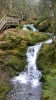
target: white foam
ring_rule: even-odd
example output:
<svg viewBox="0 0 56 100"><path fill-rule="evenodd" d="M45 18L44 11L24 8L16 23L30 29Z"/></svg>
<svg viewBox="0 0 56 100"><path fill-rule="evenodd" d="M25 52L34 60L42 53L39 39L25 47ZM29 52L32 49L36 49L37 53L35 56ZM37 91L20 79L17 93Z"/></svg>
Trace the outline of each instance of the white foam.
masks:
<svg viewBox="0 0 56 100"><path fill-rule="evenodd" d="M25 24L23 28L23 30L28 30L26 24Z"/></svg>
<svg viewBox="0 0 56 100"><path fill-rule="evenodd" d="M45 43L52 43L52 41L54 40L50 39L44 42Z"/></svg>
<svg viewBox="0 0 56 100"><path fill-rule="evenodd" d="M32 87L35 87L41 83L36 79L33 79L31 83L32 83Z"/></svg>
<svg viewBox="0 0 56 100"><path fill-rule="evenodd" d="M27 83L25 73L23 76L22 72L19 76L13 78L12 80L14 83L15 84L18 82L23 83Z"/></svg>
<svg viewBox="0 0 56 100"><path fill-rule="evenodd" d="M30 27L31 31L35 32L36 31L37 31L34 26L33 24L26 24L23 26L23 30L30 30L26 27Z"/></svg>

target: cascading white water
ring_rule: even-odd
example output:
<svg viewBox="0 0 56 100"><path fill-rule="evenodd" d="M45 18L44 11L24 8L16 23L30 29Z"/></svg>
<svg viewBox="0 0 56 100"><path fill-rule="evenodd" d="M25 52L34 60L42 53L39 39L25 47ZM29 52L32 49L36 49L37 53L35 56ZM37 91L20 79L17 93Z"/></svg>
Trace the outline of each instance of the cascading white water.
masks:
<svg viewBox="0 0 56 100"><path fill-rule="evenodd" d="M27 48L27 54L26 52L27 59L27 63L28 63L25 67L25 71L23 72L18 76L13 78L12 81L14 85L14 88L13 89L9 94L6 100L41 100L41 96L42 90L41 82L39 81L41 76L41 72L37 69L36 64L36 59L39 51L41 47L42 43L39 43L34 46L31 46Z"/></svg>
<svg viewBox="0 0 56 100"><path fill-rule="evenodd" d="M42 43L38 43L37 45L28 47L26 55L27 57L27 61L28 63L26 67L25 68L26 71L22 73L17 77L13 78L14 83L18 82L17 81L21 83L29 83L29 82L33 85L31 86L36 86L40 84L39 80L41 76L41 73L38 69L37 71L36 63L36 59L39 51L41 47Z"/></svg>
<svg viewBox="0 0 56 100"><path fill-rule="evenodd" d="M34 27L34 24L25 24L23 28L23 30L29 30L28 27L29 27L31 31L36 32L34 31L39 31L35 29L37 28Z"/></svg>
<svg viewBox="0 0 56 100"><path fill-rule="evenodd" d="M52 39L50 39L44 42L39 43L34 46L32 46L28 47L26 55L27 57L27 61L28 63L25 67L25 71L23 72L18 76L13 78L12 80L14 83L15 85L17 82L22 83L26 83L26 84L30 82L33 87L35 87L39 85L40 84L39 80L41 76L41 72L37 69L36 64L36 60L37 56L42 44L45 43L52 43Z"/></svg>
<svg viewBox="0 0 56 100"><path fill-rule="evenodd" d="M53 40L51 39L47 40L43 43L52 43Z"/></svg>

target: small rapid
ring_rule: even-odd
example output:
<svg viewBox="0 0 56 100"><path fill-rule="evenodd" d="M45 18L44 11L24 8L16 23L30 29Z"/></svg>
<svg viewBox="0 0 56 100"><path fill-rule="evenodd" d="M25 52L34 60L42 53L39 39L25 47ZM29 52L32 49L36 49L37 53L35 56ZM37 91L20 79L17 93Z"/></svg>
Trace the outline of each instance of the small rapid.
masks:
<svg viewBox="0 0 56 100"><path fill-rule="evenodd" d="M32 88L34 86L36 86L40 84L39 80L41 76L41 72L37 69L36 64L36 59L39 51L41 47L42 43L39 43L34 46L31 46L27 48L27 54L26 52L27 60L28 63L25 67L25 72L22 72L18 77L14 77L12 81L13 81L13 82L15 85L17 81L21 83L27 83L25 84L31 83Z"/></svg>
<svg viewBox="0 0 56 100"><path fill-rule="evenodd" d="M34 24L26 24L23 26L23 30L29 30L30 32L34 32L38 31L34 26Z"/></svg>

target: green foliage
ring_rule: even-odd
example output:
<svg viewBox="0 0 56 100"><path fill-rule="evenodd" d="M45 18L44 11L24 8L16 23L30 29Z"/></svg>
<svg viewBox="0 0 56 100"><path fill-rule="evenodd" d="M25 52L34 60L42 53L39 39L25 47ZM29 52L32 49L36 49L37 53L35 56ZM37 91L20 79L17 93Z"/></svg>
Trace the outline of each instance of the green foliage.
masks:
<svg viewBox="0 0 56 100"><path fill-rule="evenodd" d="M15 30L19 30L23 28L23 25L21 24L15 28L17 29Z"/></svg>
<svg viewBox="0 0 56 100"><path fill-rule="evenodd" d="M39 9L38 15L42 17L42 18L47 17L49 13L48 14L48 10L46 6L46 1L45 0L41 0L38 5L38 9Z"/></svg>
<svg viewBox="0 0 56 100"><path fill-rule="evenodd" d="M43 44L41 49L39 53L38 60L38 65L40 70L41 68L42 72L43 75L41 79L43 81L43 85L42 89L43 87L42 100L56 100L56 62L55 58L56 60L55 56L56 58L55 54L56 56L55 52L52 51L56 48L55 47L53 44L45 44L47 43Z"/></svg>
<svg viewBox="0 0 56 100"><path fill-rule="evenodd" d="M18 15L16 16L22 17L21 14L22 11L23 13L26 17L27 18L31 17L34 13L35 15L34 8L35 4L34 0L32 1L33 0L28 1L30 0L12 0L14 1L11 0L7 1L9 0L4 0L6 1L2 0L2 2L0 3L2 7L1 13L3 14L1 15L7 14L14 15ZM10 2L11 2L11 3L10 4Z"/></svg>
<svg viewBox="0 0 56 100"><path fill-rule="evenodd" d="M45 82L43 86L43 91L42 100L56 100L56 76L53 77L49 75L45 76Z"/></svg>

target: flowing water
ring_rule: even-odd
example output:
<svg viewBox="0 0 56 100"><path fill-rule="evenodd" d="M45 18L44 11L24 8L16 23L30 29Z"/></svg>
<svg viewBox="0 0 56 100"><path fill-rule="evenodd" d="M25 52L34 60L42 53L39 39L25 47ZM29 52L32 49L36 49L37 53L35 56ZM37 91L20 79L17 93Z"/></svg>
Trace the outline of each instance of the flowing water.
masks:
<svg viewBox="0 0 56 100"><path fill-rule="evenodd" d="M40 81L41 76L41 72L37 69L36 63L36 59L38 55L38 53L43 43L52 43L52 39L50 39L44 42L39 43L34 46L31 46L27 48L27 54L26 52L27 59L27 63L28 63L25 67L24 73L23 71L19 76L15 77L12 79L12 84L13 82L14 86L13 90L11 90L6 99L7 100L41 100L42 88L42 83Z"/></svg>
<svg viewBox="0 0 56 100"><path fill-rule="evenodd" d="M31 33L33 30L33 32L38 31L34 26L34 24L26 24L23 26L23 30L30 30Z"/></svg>
<svg viewBox="0 0 56 100"><path fill-rule="evenodd" d="M26 55L27 56L27 60L28 64L25 66L25 70L27 71L21 73L18 77L13 78L13 80L11 80L15 83L14 84L18 81L21 83L25 83L28 84L30 82L33 88L33 86L36 86L40 84L39 81L41 74L41 73L38 69L37 71L36 63L36 59L39 51L41 47L42 43L38 43L37 45L28 47Z"/></svg>

